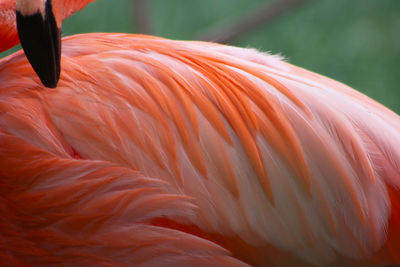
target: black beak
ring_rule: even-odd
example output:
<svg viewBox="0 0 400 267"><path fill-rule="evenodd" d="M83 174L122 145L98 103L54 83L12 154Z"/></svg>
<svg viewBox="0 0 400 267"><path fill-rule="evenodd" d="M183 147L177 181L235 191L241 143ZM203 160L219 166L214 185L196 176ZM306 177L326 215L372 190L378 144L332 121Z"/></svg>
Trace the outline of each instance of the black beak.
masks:
<svg viewBox="0 0 400 267"><path fill-rule="evenodd" d="M27 58L40 79L44 86L52 88L56 88L60 75L61 42L61 29L57 27L56 21L51 6L51 0L47 0L45 6L45 14L42 14L39 10L35 13L30 15L24 15L17 11L16 15L18 32L21 44Z"/></svg>

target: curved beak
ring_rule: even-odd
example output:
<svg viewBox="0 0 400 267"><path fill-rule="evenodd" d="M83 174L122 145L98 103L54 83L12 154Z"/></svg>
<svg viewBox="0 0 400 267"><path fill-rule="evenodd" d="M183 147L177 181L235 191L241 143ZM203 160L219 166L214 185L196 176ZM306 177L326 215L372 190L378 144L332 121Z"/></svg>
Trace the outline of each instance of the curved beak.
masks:
<svg viewBox="0 0 400 267"><path fill-rule="evenodd" d="M52 9L51 0L44 1L40 1L44 6L35 10L28 10L26 9L16 10L17 29L21 44L27 58L40 79L44 86L52 88L56 88L60 75L61 41L61 28L58 27Z"/></svg>

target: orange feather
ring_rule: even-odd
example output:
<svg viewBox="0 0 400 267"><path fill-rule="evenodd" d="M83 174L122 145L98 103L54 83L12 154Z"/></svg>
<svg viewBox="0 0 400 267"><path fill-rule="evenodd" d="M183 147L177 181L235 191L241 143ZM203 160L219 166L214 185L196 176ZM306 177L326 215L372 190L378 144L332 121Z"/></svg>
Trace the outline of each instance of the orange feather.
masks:
<svg viewBox="0 0 400 267"><path fill-rule="evenodd" d="M378 266L384 264L400 264L400 151L400 118L382 105L340 83L289 64L277 57L251 50L200 42L185 42L140 35L97 33L71 36L63 39L60 81L56 89L44 88L21 51L0 60L0 208L0 261L6 266L54 265L167 266L289 266L355 266ZM54 1L62 19L91 1ZM16 36L14 23L4 18L0 22L0 36L10 29L9 37ZM0 6L5 13L13 9L14 1L1 1ZM10 48L17 40L12 37L1 49Z"/></svg>

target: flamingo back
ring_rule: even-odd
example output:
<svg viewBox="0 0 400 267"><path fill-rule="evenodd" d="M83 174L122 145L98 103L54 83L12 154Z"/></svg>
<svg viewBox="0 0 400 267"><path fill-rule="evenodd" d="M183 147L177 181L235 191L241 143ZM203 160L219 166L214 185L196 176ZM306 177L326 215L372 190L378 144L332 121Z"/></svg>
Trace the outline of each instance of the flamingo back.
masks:
<svg viewBox="0 0 400 267"><path fill-rule="evenodd" d="M26 209L27 219L18 213L12 214L12 220L21 220L19 227L24 229L44 223L39 232L32 228L17 238L29 243L45 234L42 249L31 253L45 253L52 237L64 245L51 253L79 253L65 244L83 247L91 242L112 242L107 251L85 248L83 253L93 255L101 251L109 261L113 260L112 249L138 240L151 246L158 240L165 251L167 244L173 244L170 253L182 255L193 248L193 255L200 257L197 249L205 249L208 259L241 264L214 242L228 249L231 240L250 249L263 248L274 253L278 250L292 255L294 260L309 264L321 265L358 261L399 263L399 220L400 152L396 149L400 144L400 121L397 115L369 98L340 83L289 64L278 57L251 50L200 42L184 42L139 35L95 33L68 37L63 40L62 74L57 89L45 89L31 71L21 51L0 62L0 135L1 148L0 173L4 183L2 198ZM257 265L270 263L272 256L259 254L247 262ZM154 255L137 247L135 256L148 260ZM176 238L187 240L182 244L164 238L177 234ZM74 243L65 236L71 233L75 236L85 233ZM8 235L17 229L8 227L1 234ZM246 260L238 248L233 256Z"/></svg>

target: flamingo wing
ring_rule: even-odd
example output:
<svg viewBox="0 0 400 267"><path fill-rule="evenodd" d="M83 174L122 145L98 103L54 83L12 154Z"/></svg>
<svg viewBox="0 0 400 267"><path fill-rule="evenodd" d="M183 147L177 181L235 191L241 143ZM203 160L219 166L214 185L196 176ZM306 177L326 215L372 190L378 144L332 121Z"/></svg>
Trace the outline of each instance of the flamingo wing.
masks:
<svg viewBox="0 0 400 267"><path fill-rule="evenodd" d="M3 266L26 266L23 262L35 265L58 264L85 266L96 264L127 266L133 264L137 266L227 266L245 266L245 264L228 256L229 252L214 243L180 231L151 225L147 222L156 217L167 217L179 221L186 221L194 217L197 208L188 196L167 193L166 183L160 180L146 177L131 169L100 160L86 160L74 158L65 147L59 146L59 154L44 150L13 133L2 129L0 136L0 151L1 203L0 208L3 218L0 223L2 240L0 258Z"/></svg>
<svg viewBox="0 0 400 267"><path fill-rule="evenodd" d="M113 34L89 34L68 37L63 40L62 74L57 90L44 89L32 73L21 52L7 58L0 63L0 79L4 80L0 97L0 125L5 155L14 151L14 157L1 158L1 170L7 174L7 166L15 166L15 175L5 176L5 183L16 175L22 177L7 186L23 194L38 212L34 220L44 217L52 222L49 227L64 237L66 233L79 233L81 224L88 224L88 235L94 232L109 244L107 255L116 247L134 243L137 232L139 241L159 249L153 240L161 240L162 253L169 253L163 242L178 255L208 255L210 260L218 259L217 263L233 262L240 265L213 241L228 249L230 240L236 240L239 250L231 249L232 255L253 264L266 264L273 261L270 246L293 255L293 259L316 265L332 264L340 259L363 260L380 259L377 254L390 243L391 252L386 258L389 262L398 259L399 236L387 237L387 231L396 228L393 200L399 187L400 153L395 149L400 144L398 116L369 98L339 83L291 65L276 57L250 50L199 42L182 42L137 35ZM267 249L248 260L244 253L259 247ZM140 258L155 255L134 246ZM173 239L163 240L169 235L188 240L181 243ZM177 223L177 228L165 222L155 223L159 219ZM44 175L34 175L37 169L37 163ZM98 253L86 247L83 253ZM18 154L26 155L18 161ZM249 247L241 250L241 243ZM73 210L77 215L69 218Z"/></svg>

